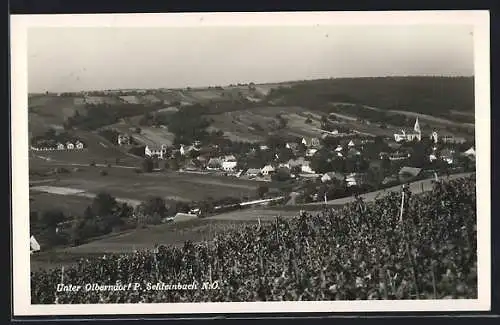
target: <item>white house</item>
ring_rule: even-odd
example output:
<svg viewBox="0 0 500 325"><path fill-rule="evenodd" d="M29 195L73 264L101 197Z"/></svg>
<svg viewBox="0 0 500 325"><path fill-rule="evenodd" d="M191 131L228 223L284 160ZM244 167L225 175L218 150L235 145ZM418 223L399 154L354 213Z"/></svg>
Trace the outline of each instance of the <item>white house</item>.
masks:
<svg viewBox="0 0 500 325"><path fill-rule="evenodd" d="M64 150L65 149L65 145L61 143L57 143L57 149L60 150Z"/></svg>
<svg viewBox="0 0 500 325"><path fill-rule="evenodd" d="M394 138L396 142L409 141L415 141L413 140L421 141L421 131L418 120L418 116L417 118L414 127L414 132L410 132L408 133L404 130L403 130L399 133L394 134Z"/></svg>
<svg viewBox="0 0 500 325"><path fill-rule="evenodd" d="M435 131L433 131L430 137L431 141L432 140L436 145L438 141L438 133Z"/></svg>
<svg viewBox="0 0 500 325"><path fill-rule="evenodd" d="M343 147L339 145L338 145L335 150L335 152L342 152L343 151Z"/></svg>
<svg viewBox="0 0 500 325"><path fill-rule="evenodd" d="M68 141L66 144L66 148L70 150L73 150L75 148L74 144Z"/></svg>
<svg viewBox="0 0 500 325"><path fill-rule="evenodd" d="M354 186L361 185L362 181L360 175L359 175L356 173L352 173L348 175L347 175L345 179L346 185L349 187Z"/></svg>
<svg viewBox="0 0 500 325"><path fill-rule="evenodd" d="M40 251L41 248L35 237L32 235L30 238L30 253L37 252L35 251Z"/></svg>
<svg viewBox="0 0 500 325"><path fill-rule="evenodd" d="M269 148L267 145L260 145L260 147L259 147L261 151L265 151L270 149Z"/></svg>
<svg viewBox="0 0 500 325"><path fill-rule="evenodd" d="M76 148L79 149L83 149L84 147L83 143L79 141L77 141L76 144Z"/></svg>
<svg viewBox="0 0 500 325"><path fill-rule="evenodd" d="M236 161L223 161L222 164L222 169L225 171L229 171L227 172L234 171L236 169L237 163Z"/></svg>
<svg viewBox="0 0 500 325"><path fill-rule="evenodd" d="M352 140L350 140L348 144L348 147L354 147L355 145L354 141Z"/></svg>
<svg viewBox="0 0 500 325"><path fill-rule="evenodd" d="M307 157L311 157L319 150L312 148L311 149L307 149L306 154Z"/></svg>
<svg viewBox="0 0 500 325"><path fill-rule="evenodd" d="M310 167L310 163L307 161L306 161L302 164L301 168L302 173L315 174L315 171Z"/></svg>
<svg viewBox="0 0 500 325"><path fill-rule="evenodd" d="M119 134L117 139L118 145L129 145L130 143L130 137L126 134Z"/></svg>
<svg viewBox="0 0 500 325"><path fill-rule="evenodd" d="M287 162L283 162L285 163L279 163L278 168L284 168L291 169L290 164Z"/></svg>
<svg viewBox="0 0 500 325"><path fill-rule="evenodd" d="M475 157L476 155L476 153L474 147L471 147L471 148L464 152L463 154L466 156L471 157L471 156Z"/></svg>
<svg viewBox="0 0 500 325"><path fill-rule="evenodd" d="M259 172L260 174L260 169L255 168L251 168L247 170L246 173L247 176L254 177L258 176Z"/></svg>
<svg viewBox="0 0 500 325"><path fill-rule="evenodd" d="M222 168L222 161L220 159L216 158L212 158L208 161L207 165L207 169L210 170L217 170L221 168Z"/></svg>
<svg viewBox="0 0 500 325"><path fill-rule="evenodd" d="M166 159L167 150L167 146L164 144L160 145L162 146L148 146L148 144L145 148L145 156L150 157L156 157L160 159Z"/></svg>
<svg viewBox="0 0 500 325"><path fill-rule="evenodd" d="M261 174L265 176L269 175L271 173L275 172L275 168L271 165L268 165L264 166L261 170Z"/></svg>
<svg viewBox="0 0 500 325"><path fill-rule="evenodd" d="M187 148L182 144L181 143L180 149L179 151L182 156L185 156L188 152L188 148Z"/></svg>
<svg viewBox="0 0 500 325"><path fill-rule="evenodd" d="M222 160L225 162L236 162L236 157L233 155L227 155L225 156L224 156Z"/></svg>
<svg viewBox="0 0 500 325"><path fill-rule="evenodd" d="M321 180L324 184L325 182L338 181L343 181L345 177L345 175L341 173L333 172L327 172L329 173L325 173L321 178Z"/></svg>

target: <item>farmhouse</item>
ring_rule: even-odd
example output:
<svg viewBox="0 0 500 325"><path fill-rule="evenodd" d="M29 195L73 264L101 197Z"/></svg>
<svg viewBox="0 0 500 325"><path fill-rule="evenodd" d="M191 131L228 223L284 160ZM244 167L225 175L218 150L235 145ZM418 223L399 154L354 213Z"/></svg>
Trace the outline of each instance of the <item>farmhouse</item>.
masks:
<svg viewBox="0 0 500 325"><path fill-rule="evenodd" d="M63 150L65 149L65 145L61 143L57 143L57 147L56 145L57 150Z"/></svg>
<svg viewBox="0 0 500 325"><path fill-rule="evenodd" d="M82 149L84 148L84 144L82 142L78 141L76 141L75 145L77 149Z"/></svg>
<svg viewBox="0 0 500 325"><path fill-rule="evenodd" d="M236 169L237 163L236 161L223 161L222 164L222 169L229 172L234 171Z"/></svg>
<svg viewBox="0 0 500 325"><path fill-rule="evenodd" d="M160 146L151 146L147 145L145 148L145 156L150 157L156 157L160 159L166 159L167 150L167 146L163 144Z"/></svg>
<svg viewBox="0 0 500 325"><path fill-rule="evenodd" d="M418 116L417 118L414 127L413 132L407 132L403 130L399 133L394 134L394 139L396 142L409 141L415 141L413 140L421 141L421 132L418 120Z"/></svg>
<svg viewBox="0 0 500 325"><path fill-rule="evenodd" d="M68 141L67 143L66 141L66 149L73 150L75 147L76 146L72 143Z"/></svg>
<svg viewBox="0 0 500 325"><path fill-rule="evenodd" d="M269 148L267 145L260 145L260 147L259 147L261 151L265 151L270 149Z"/></svg>
<svg viewBox="0 0 500 325"><path fill-rule="evenodd" d="M187 147L183 145L181 145L179 150L181 155L185 156L187 154L192 151L200 151L200 149L193 145Z"/></svg>
<svg viewBox="0 0 500 325"><path fill-rule="evenodd" d="M246 173L247 176L254 177L258 176L260 172L260 170L255 168L251 168L247 170Z"/></svg>
<svg viewBox="0 0 500 325"><path fill-rule="evenodd" d="M336 172L327 172L329 173L325 173L321 178L321 181L324 183L328 182L337 181L341 182L344 181L345 177L346 176L342 173Z"/></svg>
<svg viewBox="0 0 500 325"><path fill-rule="evenodd" d="M117 139L118 145L130 145L130 136L126 134L119 134Z"/></svg>
<svg viewBox="0 0 500 325"><path fill-rule="evenodd" d="M265 176L269 175L271 173L275 172L275 168L271 165L268 165L264 166L261 170L261 174Z"/></svg>
<svg viewBox="0 0 500 325"><path fill-rule="evenodd" d="M221 159L225 162L236 162L236 157L233 155L227 155L225 156Z"/></svg>
<svg viewBox="0 0 500 325"><path fill-rule="evenodd" d="M306 161L302 164L301 169L302 173L315 174L315 172L310 166L310 162Z"/></svg>
<svg viewBox="0 0 500 325"><path fill-rule="evenodd" d="M356 186L360 186L366 183L367 177L368 176L364 173L352 173L348 175L347 175L345 179L346 185L349 187Z"/></svg>
<svg viewBox="0 0 500 325"><path fill-rule="evenodd" d="M208 161L207 165L207 169L210 170L217 170L221 168L222 168L222 161L218 158L212 158Z"/></svg>
<svg viewBox="0 0 500 325"><path fill-rule="evenodd" d="M476 153L474 147L471 147L471 148L464 152L463 155L469 157L475 157L476 155Z"/></svg>

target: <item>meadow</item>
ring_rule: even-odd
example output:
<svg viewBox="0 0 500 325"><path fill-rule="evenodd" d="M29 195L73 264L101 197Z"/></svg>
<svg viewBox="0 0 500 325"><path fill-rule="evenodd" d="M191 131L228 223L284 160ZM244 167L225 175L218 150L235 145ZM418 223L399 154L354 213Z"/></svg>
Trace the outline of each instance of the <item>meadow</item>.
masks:
<svg viewBox="0 0 500 325"><path fill-rule="evenodd" d="M256 190L261 183L256 181L239 179L232 177L194 174L185 174L174 172L143 173L139 174L130 169L109 167L83 167L78 171L65 174L58 174L57 179L49 185L58 188L64 188L80 190L90 194L96 194L102 191L107 192L116 197L125 199L140 200L146 200L152 197L161 197L168 201L199 201L210 197L217 199L228 197L235 197L239 198L252 197L256 196ZM100 175L101 170L105 170L109 173L105 176Z"/></svg>

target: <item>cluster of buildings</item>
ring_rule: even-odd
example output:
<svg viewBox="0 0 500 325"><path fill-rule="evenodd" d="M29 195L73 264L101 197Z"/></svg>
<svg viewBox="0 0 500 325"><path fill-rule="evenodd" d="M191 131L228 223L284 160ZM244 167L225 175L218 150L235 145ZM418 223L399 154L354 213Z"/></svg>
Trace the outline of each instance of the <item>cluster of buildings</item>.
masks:
<svg viewBox="0 0 500 325"><path fill-rule="evenodd" d="M348 186L358 185L365 182L367 176L363 173L351 173L345 175L339 172L330 172L323 174L319 174L311 167L311 159L324 145L321 139L314 137L310 138L303 138L299 141L286 143L285 147L293 153L293 158L283 163L277 153L260 168L251 168L244 170L239 169L238 159L233 154L229 154L217 156L213 151L208 155L198 140L190 145L182 145L174 149L165 144L159 145L147 145L144 150L144 156L149 157L155 157L162 160L170 159L180 155L190 159L185 159L186 163L182 168L188 170L196 170L219 171L240 177L270 179L270 176L276 173L288 174L293 178L297 177L321 179L322 182L342 181ZM402 131L395 134L393 140L389 138L385 140L385 150L377 151L378 159L386 158L392 162L400 162L399 166L404 166L404 161L409 159L412 154L411 148L402 144L406 142L422 141L423 137L417 117L412 131ZM465 152L457 152L454 146L444 146L449 148L443 148L437 149L437 143L454 144L464 143L465 139L446 135L439 137L437 132L432 132L430 136L432 148L432 152L428 158L430 162L440 159L451 165L455 162L457 156L462 155L474 158L475 152L473 147ZM338 146L329 148L328 156L332 159L346 159L364 156L364 152L376 139L372 137L362 137L358 135L341 138ZM422 171L418 168L404 167L401 172L402 177L393 176L400 180L406 176L416 177ZM261 144L250 151L241 155L251 156L256 150L265 151L271 150L268 145ZM118 145L130 144L130 137L126 134L118 136ZM217 147L209 145L211 149ZM323 135L323 138L332 135ZM197 154L191 155L194 150Z"/></svg>
<svg viewBox="0 0 500 325"><path fill-rule="evenodd" d="M40 140L35 143L31 144L31 150L38 151L51 151L60 150L58 151L67 150L81 150L85 148L85 146L83 142L79 140L70 141L62 142L58 142L55 140L47 139L49 140Z"/></svg>
<svg viewBox="0 0 500 325"><path fill-rule="evenodd" d="M414 126L413 130L409 131L406 130L402 130L398 133L394 133L394 140L398 143L404 142L421 141L422 139L422 133L419 122L418 118L417 116ZM430 138L434 143L438 143L439 140L441 143L450 144L462 144L466 142L466 139L462 137L457 137L449 135L444 135L439 137L437 132L433 131L430 136Z"/></svg>

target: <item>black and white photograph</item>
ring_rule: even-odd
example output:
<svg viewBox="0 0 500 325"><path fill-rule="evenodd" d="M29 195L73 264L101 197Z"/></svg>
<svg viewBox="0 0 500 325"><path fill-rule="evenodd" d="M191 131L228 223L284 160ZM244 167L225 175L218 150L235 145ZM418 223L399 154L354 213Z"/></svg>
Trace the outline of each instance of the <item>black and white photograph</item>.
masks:
<svg viewBox="0 0 500 325"><path fill-rule="evenodd" d="M14 312L21 315L163 313L320 312L489 310L490 304L490 145L489 22L488 11L434 12L356 12L70 15L11 16L12 171Z"/></svg>

